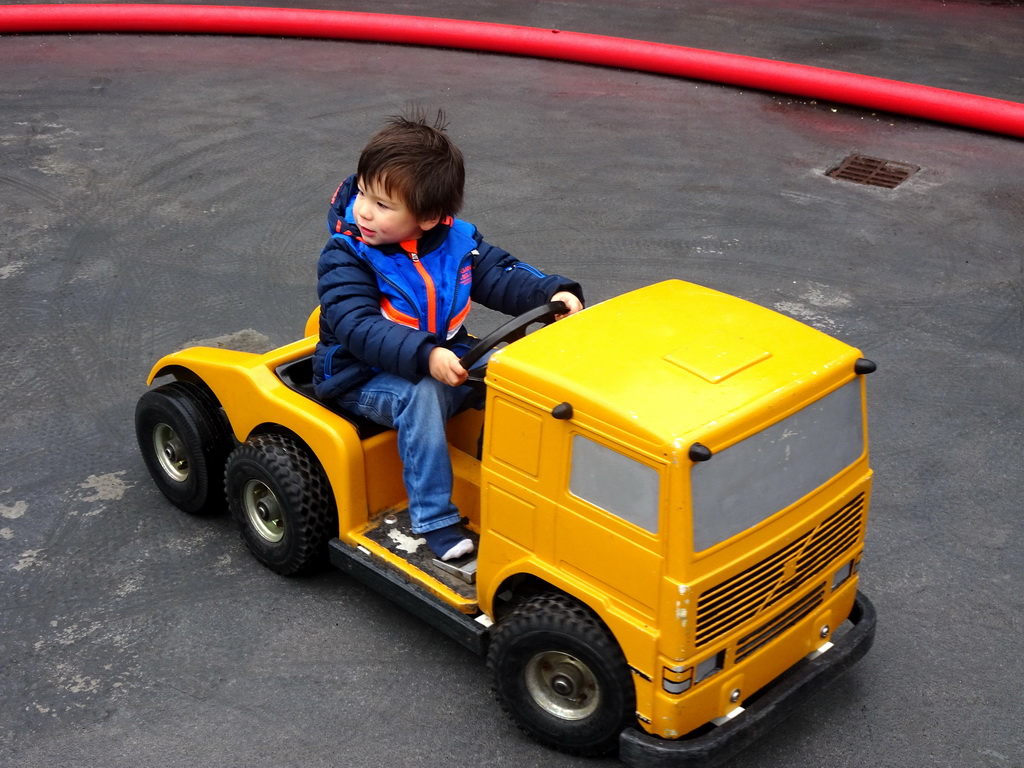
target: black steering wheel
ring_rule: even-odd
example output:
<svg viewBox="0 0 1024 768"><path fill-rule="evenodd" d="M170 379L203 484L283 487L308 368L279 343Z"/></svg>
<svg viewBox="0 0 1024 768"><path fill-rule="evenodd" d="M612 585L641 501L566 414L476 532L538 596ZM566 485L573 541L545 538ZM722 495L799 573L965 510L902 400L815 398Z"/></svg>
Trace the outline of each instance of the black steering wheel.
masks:
<svg viewBox="0 0 1024 768"><path fill-rule="evenodd" d="M475 364L490 351L502 343L515 341L525 336L528 327L534 323L551 324L557 315L564 314L569 310L563 301L551 301L511 319L476 342L473 346L460 360L461 366L472 373L467 383L482 382L486 369L486 363L475 368Z"/></svg>

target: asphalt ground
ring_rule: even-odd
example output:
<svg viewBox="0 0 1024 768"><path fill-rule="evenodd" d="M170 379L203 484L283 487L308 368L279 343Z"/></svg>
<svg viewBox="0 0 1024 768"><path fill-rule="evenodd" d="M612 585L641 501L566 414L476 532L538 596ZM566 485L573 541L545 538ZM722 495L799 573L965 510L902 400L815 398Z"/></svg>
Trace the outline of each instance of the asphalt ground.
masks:
<svg viewBox="0 0 1024 768"><path fill-rule="evenodd" d="M12 766L575 766L616 764L553 753L518 733L492 698L483 661L339 572L294 581L278 577L249 557L228 518L195 519L174 510L150 481L135 443L132 418L150 366L159 356L199 340L268 348L296 339L315 300L313 267L323 240L327 200L380 120L414 103L445 108L470 168L465 214L491 240L544 269L579 277L591 302L672 276L701 283L778 309L861 348L880 368L869 380L874 495L861 585L880 613L875 647L853 670L734 761L731 766L1023 766L1022 479L1024 152L1018 140L821 102L633 72L513 57L379 44L229 37L53 34L0 37L0 397L0 763ZM1024 101L1024 10L1018 2L712 2L445 2L351 3L346 9L474 19L630 37L792 61ZM852 152L910 163L922 169L894 191L833 180L824 174Z"/></svg>

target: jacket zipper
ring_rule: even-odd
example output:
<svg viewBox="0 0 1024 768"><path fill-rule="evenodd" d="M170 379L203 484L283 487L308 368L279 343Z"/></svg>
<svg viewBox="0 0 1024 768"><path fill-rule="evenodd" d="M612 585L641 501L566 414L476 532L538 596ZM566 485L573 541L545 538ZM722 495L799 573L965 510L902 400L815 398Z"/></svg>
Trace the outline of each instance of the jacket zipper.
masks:
<svg viewBox="0 0 1024 768"><path fill-rule="evenodd" d="M514 269L522 269L537 277L542 278L548 276L536 268L524 262L516 262L516 263L505 268L504 272L508 272Z"/></svg>
<svg viewBox="0 0 1024 768"><path fill-rule="evenodd" d="M409 256L422 279L424 283L427 299L427 312L428 330L436 336L438 335L437 324L436 291L434 282L429 272L422 264L417 253L413 252L409 252Z"/></svg>

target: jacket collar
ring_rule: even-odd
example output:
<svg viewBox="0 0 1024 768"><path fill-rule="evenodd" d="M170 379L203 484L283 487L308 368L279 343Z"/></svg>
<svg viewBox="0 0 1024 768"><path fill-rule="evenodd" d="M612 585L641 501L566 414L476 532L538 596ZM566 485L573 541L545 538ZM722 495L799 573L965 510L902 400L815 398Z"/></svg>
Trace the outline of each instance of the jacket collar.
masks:
<svg viewBox="0 0 1024 768"><path fill-rule="evenodd" d="M440 248L446 239L451 228L452 218L447 216L431 229L424 234L416 243L417 248L416 253L421 256L428 254ZM379 246L370 246L385 254L399 254L412 252L406 247L411 244L407 241L403 243L388 244ZM359 237L359 230L355 223L349 222L353 234Z"/></svg>

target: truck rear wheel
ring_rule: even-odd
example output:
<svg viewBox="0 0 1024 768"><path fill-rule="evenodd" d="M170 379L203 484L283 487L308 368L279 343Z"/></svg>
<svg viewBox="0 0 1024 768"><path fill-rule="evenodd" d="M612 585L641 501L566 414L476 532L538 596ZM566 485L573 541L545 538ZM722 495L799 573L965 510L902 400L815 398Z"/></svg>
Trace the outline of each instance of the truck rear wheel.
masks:
<svg viewBox="0 0 1024 768"><path fill-rule="evenodd" d="M257 560L281 575L295 575L313 570L326 559L328 539L337 534L337 516L329 484L319 464L304 446L284 435L256 435L234 451L228 460L225 476L225 489L232 514L240 529L242 538Z"/></svg>
<svg viewBox="0 0 1024 768"><path fill-rule="evenodd" d="M149 471L159 489L179 509L192 514L210 514L225 509L222 479L226 461L233 444L227 424L212 393L203 386L188 381L174 381L146 392L138 402L135 413L136 434L141 453Z"/></svg>
<svg viewBox="0 0 1024 768"><path fill-rule="evenodd" d="M522 729L544 744L573 754L595 755L613 751L617 744L620 732L634 719L635 693L626 662L614 638L586 608L565 595L550 593L536 596L515 609L495 627L487 658L495 690L504 708Z"/></svg>

